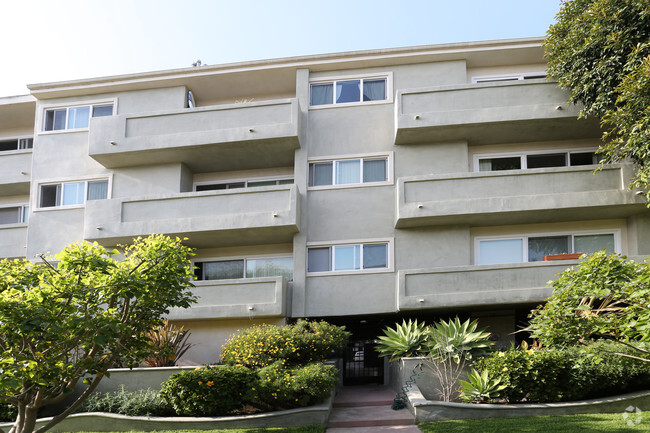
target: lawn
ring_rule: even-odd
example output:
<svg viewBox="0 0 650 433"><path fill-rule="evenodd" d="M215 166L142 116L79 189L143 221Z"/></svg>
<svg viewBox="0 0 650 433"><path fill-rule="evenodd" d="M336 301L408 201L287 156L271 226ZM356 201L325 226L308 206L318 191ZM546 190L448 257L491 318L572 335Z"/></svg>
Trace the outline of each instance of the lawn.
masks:
<svg viewBox="0 0 650 433"><path fill-rule="evenodd" d="M627 420L623 418L623 414L601 414L579 415L551 416L504 418L494 418L475 420L458 420L422 423L418 427L425 433L497 433L512 432L535 433L552 433L619 432L623 433L630 432L650 432L650 411L645 411L638 419L636 413L628 414ZM627 421L632 425L628 425Z"/></svg>

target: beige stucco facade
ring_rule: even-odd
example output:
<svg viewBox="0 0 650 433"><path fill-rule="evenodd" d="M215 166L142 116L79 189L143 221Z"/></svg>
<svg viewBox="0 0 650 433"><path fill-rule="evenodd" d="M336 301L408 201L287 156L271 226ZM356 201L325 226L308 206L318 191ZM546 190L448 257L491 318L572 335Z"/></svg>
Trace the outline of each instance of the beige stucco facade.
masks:
<svg viewBox="0 0 650 433"><path fill-rule="evenodd" d="M260 323L280 323L297 318L322 318L350 326L359 339L367 339L404 317L432 319L456 314L485 320L502 344L508 343L524 313L550 295L547 280L578 260L542 261L523 260L489 264L480 242L548 237L567 238L574 249L577 236L606 236L616 252L639 258L650 255L650 215L642 197L626 187L634 168L623 162L594 173L598 164L570 163L573 154L582 155L598 148L600 133L596 119L578 119L579 107L566 105L567 93L539 75L546 71L540 39L533 38L333 54L200 67L84 80L30 85L30 96L0 98L0 142L33 137L33 148L0 151L0 207L28 206L25 219L0 225L0 257L33 257L42 252L57 252L73 241L92 240L107 246L128 243L133 237L156 233L183 236L196 251L196 263L290 257L293 263L291 280L277 275L197 281L198 304L188 310L171 311L169 318L191 329L194 347L183 361L191 365L217 361L220 346L236 329ZM375 80L386 94L351 102L315 103L314 86L365 85ZM44 205L45 187L77 183L83 188L98 181L107 185L99 200L86 197L71 204ZM64 112L68 123L75 107L112 107L112 116L92 117L84 127L49 127L48 116ZM484 161L512 158L527 161L531 155L566 155L567 164L483 170ZM343 161L357 168L379 161L385 171L383 178L346 180ZM316 167L334 167L330 185L313 180ZM309 265L310 251L330 255L326 270ZM373 266L365 262L372 245L384 255ZM352 266L338 262L353 248L360 256ZM222 189L200 188L214 183Z"/></svg>

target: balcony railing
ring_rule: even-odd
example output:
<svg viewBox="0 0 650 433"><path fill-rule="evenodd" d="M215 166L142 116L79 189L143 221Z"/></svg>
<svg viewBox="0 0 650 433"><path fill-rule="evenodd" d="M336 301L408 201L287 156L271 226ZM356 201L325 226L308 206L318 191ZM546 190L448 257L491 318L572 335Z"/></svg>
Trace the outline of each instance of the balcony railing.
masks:
<svg viewBox="0 0 650 433"><path fill-rule="evenodd" d="M84 239L120 243L129 243L133 237L156 233L188 237L187 245L199 248L235 245L250 245L270 243L291 242L294 234L298 232L299 218L299 194L295 185L285 185L216 191L197 192L143 197L87 201L85 210Z"/></svg>
<svg viewBox="0 0 650 433"><path fill-rule="evenodd" d="M23 258L26 256L27 234L27 224L21 223L22 224L0 225L0 258Z"/></svg>
<svg viewBox="0 0 650 433"><path fill-rule="evenodd" d="M396 144L402 144L423 142L427 143L454 140L467 140L475 144L503 143L524 141L528 142L545 140L596 137L600 135L597 120L577 120L578 107L565 104L569 96L554 83L548 83L541 79L522 81L471 84L399 91L396 98Z"/></svg>
<svg viewBox="0 0 650 433"><path fill-rule="evenodd" d="M569 266L578 263L577 259L559 262L544 262L491 265L462 266L441 268L405 270L398 273L398 298L399 310L431 309L474 306L541 302L552 294L552 288L546 287L546 283Z"/></svg>
<svg viewBox="0 0 650 433"><path fill-rule="evenodd" d="M194 172L258 168L261 160L268 166L283 166L292 165L295 150L300 147L299 135L300 127L298 99L277 100L213 106L146 114L130 114L92 118L89 131L89 155L107 168L183 162Z"/></svg>
<svg viewBox="0 0 650 433"><path fill-rule="evenodd" d="M287 313L286 309L287 299L287 281L282 277L263 277L242 279L224 280L196 281L193 292L198 298L198 302L187 309L174 308L170 311L168 318L172 320L195 320L233 318L285 317Z"/></svg>
<svg viewBox="0 0 650 433"><path fill-rule="evenodd" d="M626 164L608 166L594 174L595 166L569 167L468 173L410 177L398 179L398 213L396 223L397 228L433 225L454 224L477 224L484 225L547 222L571 219L576 220L626 217L642 211L645 207L644 199L625 187L632 175L632 167Z"/></svg>
<svg viewBox="0 0 650 433"><path fill-rule="evenodd" d="M0 195L16 195L29 194L31 174L32 152L31 150L10 151L0 152Z"/></svg>

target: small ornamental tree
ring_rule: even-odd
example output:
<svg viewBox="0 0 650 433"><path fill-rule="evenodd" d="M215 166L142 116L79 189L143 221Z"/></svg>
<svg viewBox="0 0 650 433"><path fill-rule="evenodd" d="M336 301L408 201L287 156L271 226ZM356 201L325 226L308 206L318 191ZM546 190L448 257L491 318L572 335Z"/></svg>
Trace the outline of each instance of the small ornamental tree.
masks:
<svg viewBox="0 0 650 433"><path fill-rule="evenodd" d="M87 385L80 397L69 407L35 432L45 432L75 410L97 386L109 368L119 362L123 365L135 365L153 353L148 331L162 323L162 317L172 307L189 307L194 298L190 291L192 274L189 259L191 251L178 240L159 235L153 235L145 239L139 238L120 252L114 250L109 252L97 244L82 243L69 246L56 256L57 265L50 264L42 255L42 262L34 263L24 260L0 260L0 403L8 403L18 407L18 416L10 433L28 433L34 431L38 409L61 402L81 380Z"/></svg>
<svg viewBox="0 0 650 433"><path fill-rule="evenodd" d="M580 343L585 343L598 339L606 339L620 342L636 350L639 356L619 353L619 355L650 363L650 352L644 347L650 340L650 262L639 263L626 260L625 256L613 254L608 256L602 251L585 258L576 268L570 268L561 273L557 279L549 283L554 289L553 294L544 305L539 307L531 313L529 328L532 332L532 337L547 346L569 346Z"/></svg>

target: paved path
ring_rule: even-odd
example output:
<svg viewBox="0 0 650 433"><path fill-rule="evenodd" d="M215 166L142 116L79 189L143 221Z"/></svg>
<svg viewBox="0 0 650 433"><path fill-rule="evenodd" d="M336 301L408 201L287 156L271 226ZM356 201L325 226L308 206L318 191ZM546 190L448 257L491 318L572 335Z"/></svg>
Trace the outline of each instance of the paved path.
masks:
<svg viewBox="0 0 650 433"><path fill-rule="evenodd" d="M422 433L414 424L414 418L406 408L397 411L390 409L396 393L387 387L375 385L364 385L366 386L340 387L335 398L332 411L329 418L326 433L379 433L386 432L409 433Z"/></svg>

